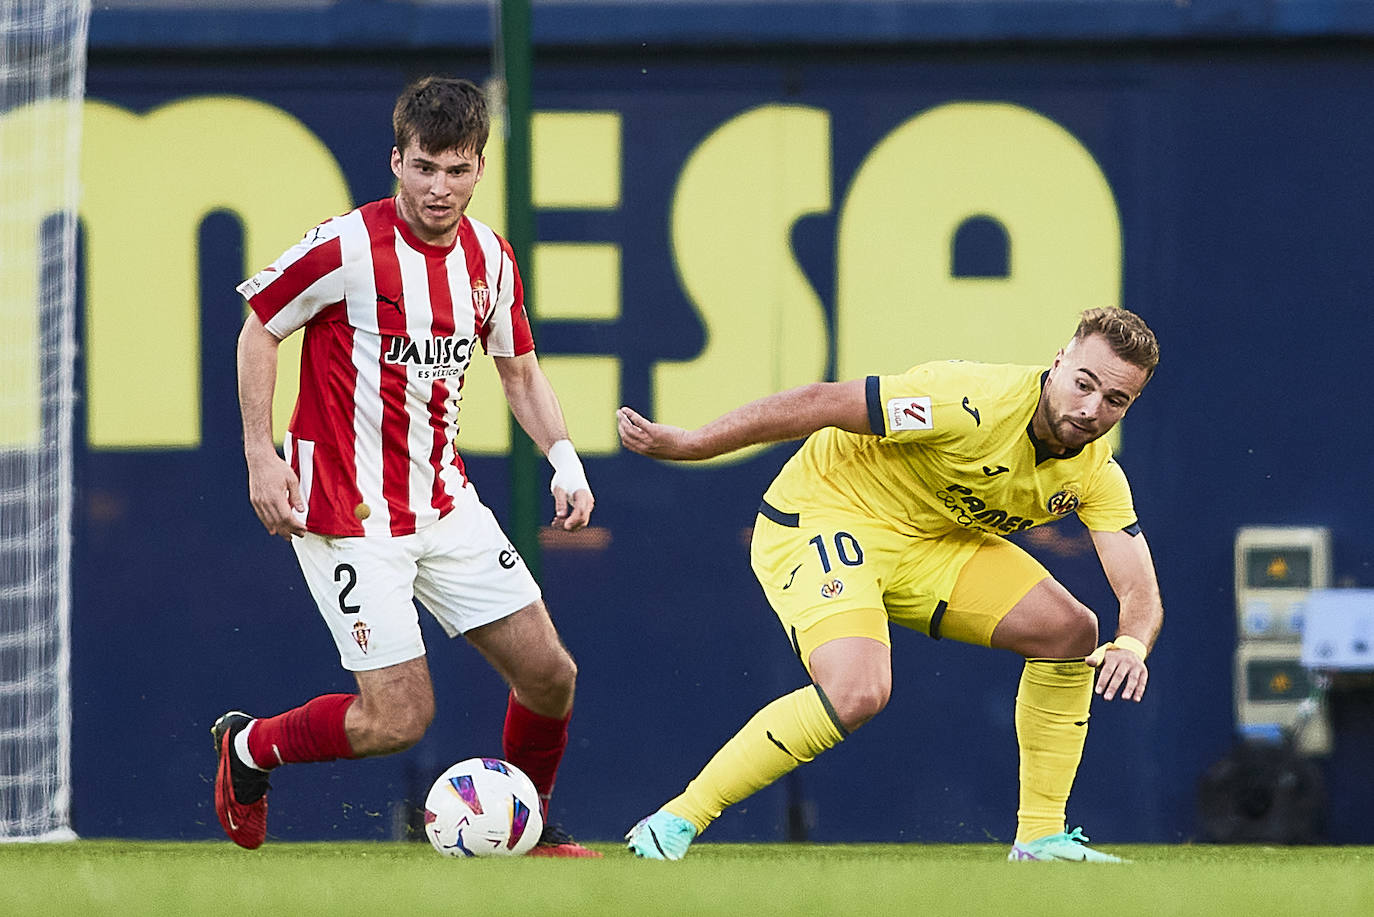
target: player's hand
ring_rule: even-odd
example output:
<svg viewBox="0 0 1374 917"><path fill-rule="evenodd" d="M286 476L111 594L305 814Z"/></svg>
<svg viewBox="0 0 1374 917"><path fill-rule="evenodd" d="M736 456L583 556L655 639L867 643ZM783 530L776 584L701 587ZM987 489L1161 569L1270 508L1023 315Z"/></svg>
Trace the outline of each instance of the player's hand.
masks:
<svg viewBox="0 0 1374 917"><path fill-rule="evenodd" d="M279 536L289 541L292 536L303 536L307 532L302 516L306 509L301 493L299 480L289 464L274 452L258 455L248 460L250 500L259 519L270 534Z"/></svg>
<svg viewBox="0 0 1374 917"><path fill-rule="evenodd" d="M618 429L622 445L630 451L654 458L676 460L695 458L690 449L689 431L679 427L654 423L628 407L622 407L617 411Z"/></svg>
<svg viewBox="0 0 1374 917"><path fill-rule="evenodd" d="M570 497L564 488L555 484L552 491L555 503L555 516L550 525L569 531L576 531L588 525L595 501L592 492L586 486L577 490Z"/></svg>
<svg viewBox="0 0 1374 917"><path fill-rule="evenodd" d="M1148 668L1145 661L1136 652L1107 643L1100 646L1084 660L1087 665L1098 669L1094 692L1110 702L1119 693L1122 699L1138 702L1143 698L1148 680Z"/></svg>

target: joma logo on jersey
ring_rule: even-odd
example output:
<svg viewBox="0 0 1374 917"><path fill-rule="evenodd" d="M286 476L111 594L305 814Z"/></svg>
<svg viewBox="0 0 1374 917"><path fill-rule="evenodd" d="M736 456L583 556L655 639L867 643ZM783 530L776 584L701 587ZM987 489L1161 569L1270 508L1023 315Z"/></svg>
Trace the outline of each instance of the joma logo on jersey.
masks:
<svg viewBox="0 0 1374 917"><path fill-rule="evenodd" d="M935 495L942 500L956 522L964 527L982 531L1009 534L1022 531L1034 525L1034 520L1011 514L1004 510L991 507L968 487L957 484L949 484Z"/></svg>
<svg viewBox="0 0 1374 917"><path fill-rule="evenodd" d="M415 340L402 336L387 336L387 348L384 357L385 362L392 364L404 364L416 366L434 366L452 364L467 365L476 342L466 337L442 336Z"/></svg>

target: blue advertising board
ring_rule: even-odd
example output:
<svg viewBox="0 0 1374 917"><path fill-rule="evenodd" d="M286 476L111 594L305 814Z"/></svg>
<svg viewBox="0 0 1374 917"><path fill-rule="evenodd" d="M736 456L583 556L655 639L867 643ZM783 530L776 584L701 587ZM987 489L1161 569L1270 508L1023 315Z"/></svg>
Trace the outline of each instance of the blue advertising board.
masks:
<svg viewBox="0 0 1374 917"><path fill-rule="evenodd" d="M598 498L592 535L544 539L541 577L550 609L581 669L576 710L552 816L585 839L611 839L675 793L754 710L806 678L748 569L747 536L760 495L793 447L782 445L703 465L667 466L618 450L612 412L623 402L665 422L694 426L744 401L796 383L897 371L925 359L1049 362L1084 307L1119 304L1145 315L1162 340L1162 367L1125 422L1117 446L1158 565L1167 618L1143 705L1098 704L1068 817L1119 841L1172 842L1194 837L1196 781L1231 745L1231 656L1236 637L1229 554L1236 526L1267 521L1331 527L1337 581L1372 585L1366 417L1374 413L1366 365L1374 186L1361 154L1374 146L1374 60L1359 42L1300 44L937 45L649 53L630 45L541 54L534 77L536 249L517 253L529 270L541 360L558 389ZM486 79L485 51L333 52L133 54L93 49L85 120L80 417L73 632L75 829L85 836L216 838L209 725L226 708L266 715L350 687L286 544L263 533L247 500L235 391L234 345L244 308L233 287L325 217L390 193L390 104L410 76L433 71ZM844 744L721 818L708 838L903 841L1010 841L1016 821L1016 745L1011 717L1020 661L1010 655L896 633L891 706ZM439 712L421 745L393 758L287 768L274 777L271 835L285 839L400 837L430 779L455 759L499 752L504 687L473 650L426 625ZM499 393L479 366L468 385L460 449L483 499L506 521L509 436ZM1023 542L1114 630L1115 605L1081 526L1071 520ZM495 136L473 214L501 227L501 138ZM1352 841L1365 828L1335 817L1332 835Z"/></svg>

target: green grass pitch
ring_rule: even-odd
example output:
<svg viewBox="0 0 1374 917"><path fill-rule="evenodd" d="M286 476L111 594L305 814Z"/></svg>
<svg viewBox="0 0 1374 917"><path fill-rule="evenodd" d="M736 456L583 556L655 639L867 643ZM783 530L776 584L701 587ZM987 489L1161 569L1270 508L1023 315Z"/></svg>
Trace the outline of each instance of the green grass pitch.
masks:
<svg viewBox="0 0 1374 917"><path fill-rule="evenodd" d="M637 861L616 844L592 844L606 856L599 860L455 860L440 857L423 843L270 843L252 853L223 842L188 843L85 840L66 844L0 844L0 911L7 914L254 915L550 915L855 915L1133 915L1374 915L1374 847L1114 846L1104 848L1134 860L1130 865L1006 864L1006 845L848 844L697 844L682 863Z"/></svg>

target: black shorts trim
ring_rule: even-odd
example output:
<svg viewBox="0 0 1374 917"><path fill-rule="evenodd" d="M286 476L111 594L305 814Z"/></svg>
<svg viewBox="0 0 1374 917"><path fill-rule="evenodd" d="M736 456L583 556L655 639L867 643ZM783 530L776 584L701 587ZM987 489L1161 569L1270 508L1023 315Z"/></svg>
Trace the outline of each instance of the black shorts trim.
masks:
<svg viewBox="0 0 1374 917"><path fill-rule="evenodd" d="M774 507L765 500L760 503L758 513L771 521L783 526L794 528L799 527L799 513L786 513Z"/></svg>
<svg viewBox="0 0 1374 917"><path fill-rule="evenodd" d="M940 626L943 616L947 609L947 602L942 600L938 602L932 615L929 628L929 635L932 639L937 640L941 639L940 632Z"/></svg>

